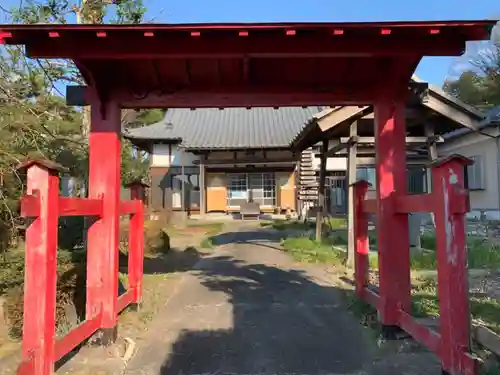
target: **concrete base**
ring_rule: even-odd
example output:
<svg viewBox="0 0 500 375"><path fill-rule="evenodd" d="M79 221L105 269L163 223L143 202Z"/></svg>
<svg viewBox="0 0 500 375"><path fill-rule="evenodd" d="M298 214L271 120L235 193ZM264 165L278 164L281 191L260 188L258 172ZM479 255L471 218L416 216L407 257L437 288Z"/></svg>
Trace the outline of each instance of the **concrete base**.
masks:
<svg viewBox="0 0 500 375"><path fill-rule="evenodd" d="M388 341L392 341L403 340L407 339L411 336L408 333L403 330L398 326L390 325L381 325L381 330L380 334L383 339Z"/></svg>
<svg viewBox="0 0 500 375"><path fill-rule="evenodd" d="M132 311L136 312L140 311L142 307L142 303L133 303L129 305L128 308Z"/></svg>
<svg viewBox="0 0 500 375"><path fill-rule="evenodd" d="M93 346L102 346L104 347L113 345L116 341L118 337L118 330L116 326L112 328L103 328L97 331L88 342Z"/></svg>

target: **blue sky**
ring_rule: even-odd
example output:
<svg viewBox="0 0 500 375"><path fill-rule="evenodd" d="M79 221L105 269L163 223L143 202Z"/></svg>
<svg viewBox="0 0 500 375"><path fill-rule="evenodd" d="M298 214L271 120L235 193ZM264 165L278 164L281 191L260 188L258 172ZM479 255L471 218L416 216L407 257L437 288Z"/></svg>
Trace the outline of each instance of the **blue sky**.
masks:
<svg viewBox="0 0 500 375"><path fill-rule="evenodd" d="M153 19L159 23L234 22L323 21L327 22L342 21L427 20L447 20L500 18L500 0L478 0L474 2L467 0L422 0L416 1L394 0L251 0L244 1L224 0L144 0L144 4L148 9L147 20ZM452 57L431 57L423 59L416 72L421 78L437 85L442 85L443 81L448 77L457 75L467 61L467 57L460 58ZM20 0L0 0L3 7L17 6ZM469 50L477 49L477 46L468 46Z"/></svg>

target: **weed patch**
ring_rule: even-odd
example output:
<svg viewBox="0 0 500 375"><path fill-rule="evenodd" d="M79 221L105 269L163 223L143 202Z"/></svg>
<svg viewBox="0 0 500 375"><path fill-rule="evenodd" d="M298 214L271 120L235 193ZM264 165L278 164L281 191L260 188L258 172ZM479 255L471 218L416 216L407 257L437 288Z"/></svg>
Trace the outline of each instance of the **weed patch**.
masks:
<svg viewBox="0 0 500 375"><path fill-rule="evenodd" d="M439 317L439 302L437 294L437 285L435 280L427 280L412 289L412 301L413 315L416 317ZM500 334L500 301L491 298L483 297L470 297L470 310L472 318L481 322L488 328L495 332Z"/></svg>
<svg viewBox="0 0 500 375"><path fill-rule="evenodd" d="M290 237L282 241L282 246L285 251L291 254L294 259L300 262L319 263L342 264L345 260L345 252L339 249L332 248L334 244L331 240L329 241L317 242L305 236L303 237Z"/></svg>
<svg viewBox="0 0 500 375"><path fill-rule="evenodd" d="M212 237L208 237L204 239L203 239L200 244L200 248L205 249L212 249L215 247L214 242Z"/></svg>
<svg viewBox="0 0 500 375"><path fill-rule="evenodd" d="M467 260L469 269L493 269L500 268L500 245L489 243L486 239L476 238L467 238ZM427 249L430 251L424 251L412 254L411 259L411 268L417 270L437 269L436 248L436 239L434 234L426 234L421 236L421 245L423 249Z"/></svg>

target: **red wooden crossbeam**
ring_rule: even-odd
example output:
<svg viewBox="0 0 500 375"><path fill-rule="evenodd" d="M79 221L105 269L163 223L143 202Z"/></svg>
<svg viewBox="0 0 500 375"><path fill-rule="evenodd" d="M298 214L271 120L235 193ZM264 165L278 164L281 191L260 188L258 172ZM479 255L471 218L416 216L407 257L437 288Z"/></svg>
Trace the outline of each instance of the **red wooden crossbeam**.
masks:
<svg viewBox="0 0 500 375"><path fill-rule="evenodd" d="M133 214L137 211L137 206L140 201L134 200L129 200L125 201L121 201L120 203L119 210L120 215Z"/></svg>
<svg viewBox="0 0 500 375"><path fill-rule="evenodd" d="M376 199L368 199L363 201L363 212L368 213L376 213L377 207L377 203Z"/></svg>
<svg viewBox="0 0 500 375"><path fill-rule="evenodd" d="M394 200L394 208L397 213L405 213L428 212L434 212L436 206L435 199L435 195L431 194L420 194L418 195L411 195L397 196Z"/></svg>
<svg viewBox="0 0 500 375"><path fill-rule="evenodd" d="M59 216L99 216L102 214L103 204L101 199L79 198L59 197Z"/></svg>
<svg viewBox="0 0 500 375"><path fill-rule="evenodd" d="M134 302L134 290L130 289L125 292L125 293L118 297L117 305L117 309L118 313L125 309L127 306Z"/></svg>
<svg viewBox="0 0 500 375"><path fill-rule="evenodd" d="M102 214L103 204L101 199L81 198L59 197L59 207L58 212L59 216L99 216ZM21 199L21 216L26 217L38 217L40 213L40 203L39 198L35 195L24 195ZM134 200L120 201L120 214L123 215L136 213L138 205L141 201Z"/></svg>
<svg viewBox="0 0 500 375"><path fill-rule="evenodd" d="M87 320L72 330L60 339L56 340L55 345L55 359L56 361L62 358L76 347L85 340L94 334L100 327L102 317L98 316L90 320Z"/></svg>
<svg viewBox="0 0 500 375"><path fill-rule="evenodd" d="M409 314L403 311L399 310L399 325L402 329L410 334L416 340L427 347L436 354L439 355L440 345L440 335L433 330L419 323ZM380 295L375 290L365 287L363 291L362 299L377 309L380 299Z"/></svg>
<svg viewBox="0 0 500 375"><path fill-rule="evenodd" d="M437 355L440 356L440 348L441 342L439 333L431 329L416 321L414 317L403 311L399 311L399 326L405 331L411 335L414 339L428 348Z"/></svg>
<svg viewBox="0 0 500 375"><path fill-rule="evenodd" d="M368 303L372 306L376 308L377 308L379 304L380 298L379 294L375 291L367 287L365 287L363 291L363 300Z"/></svg>
<svg viewBox="0 0 500 375"><path fill-rule="evenodd" d="M328 30L322 34L312 34L300 35L301 39L297 42L293 36L299 37L299 31L291 29L271 37L259 35L252 31L245 44L241 44L241 38L234 38L235 33L224 35L209 34L194 30L188 34L192 38L187 38L181 34L169 34L167 46L163 42L165 38L144 38L144 32L130 33L125 37L121 34L106 38L106 33L96 32L97 38L91 38L83 34L77 34L78 44L71 38L61 38L61 43L51 44L53 39L38 38L37 43L29 43L26 48L28 56L35 58L115 59L141 59L150 58L154 59L215 58L242 58L245 54L253 58L284 58L313 57L372 56L395 56L426 55L430 56L457 55L464 45L463 41L453 35L435 34L431 39L427 33L424 40L418 38L412 43L405 43L407 38L391 37L382 33L361 39L354 33L345 31L342 38L331 38L336 29ZM198 38L203 38L203 45L197 42Z"/></svg>
<svg viewBox="0 0 500 375"><path fill-rule="evenodd" d="M397 196L391 199L393 200L392 207L395 213L414 213L418 212L431 213L435 211L436 205L436 195L432 193L428 194L410 195ZM458 190L454 195L455 198L450 202L451 206L451 213L461 213L470 211L470 205L468 195L466 190ZM376 213L377 207L377 203L376 199L363 200L363 212L368 213Z"/></svg>
<svg viewBox="0 0 500 375"><path fill-rule="evenodd" d="M102 212L102 200L100 199L79 198L59 197L58 200L58 216L100 216ZM21 216L26 217L38 217L40 214L40 201L39 197L33 194L21 196Z"/></svg>

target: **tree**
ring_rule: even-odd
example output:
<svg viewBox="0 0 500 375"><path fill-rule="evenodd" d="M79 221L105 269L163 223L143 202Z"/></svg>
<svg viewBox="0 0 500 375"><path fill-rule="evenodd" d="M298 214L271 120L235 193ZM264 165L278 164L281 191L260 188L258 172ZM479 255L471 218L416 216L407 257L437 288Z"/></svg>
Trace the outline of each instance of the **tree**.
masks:
<svg viewBox="0 0 500 375"><path fill-rule="evenodd" d="M116 18L109 19L109 23L125 23L129 24L142 22L146 9L143 5L143 0L121 0L117 1L107 0L83 0L80 2L65 0L50 0L40 1L28 0L23 2L21 7L12 9L13 22L30 24L37 23L58 23L65 24L72 15L76 16L77 23L84 23L95 24L107 21L106 16L107 6L112 4L116 6Z"/></svg>
<svg viewBox="0 0 500 375"><path fill-rule="evenodd" d="M458 79L445 81L443 89L447 92L468 104L483 109L488 109L496 106L500 106L500 46L496 45L490 45L486 48L482 48L470 61L471 66L469 70L463 72Z"/></svg>
<svg viewBox="0 0 500 375"><path fill-rule="evenodd" d="M15 169L16 164L27 157L42 157L60 162L70 168L71 172L76 175L82 175L86 167L87 147L78 136L81 118L81 114L73 108L66 106L63 98L54 94L45 68L26 59L18 48L5 48L0 55L0 217L0 246L4 251L14 234L18 220L18 200L23 188L23 181Z"/></svg>
<svg viewBox="0 0 500 375"><path fill-rule="evenodd" d="M63 61L31 60L25 57L22 50L15 46L2 46L0 52L0 248L8 246L10 239L15 232L19 209L18 200L23 190L23 179L17 173L14 166L27 157L41 157L56 161L69 168L72 176L86 180L88 173L88 142L81 130L83 117L81 110L66 105L63 96L59 91L60 83L81 83L82 79L77 70L71 63ZM142 21L145 11L141 1L129 0L120 1L116 6L116 18L106 16L107 4L111 1L84 0L82 4L61 0L26 0L20 8L12 9L10 13L12 23L66 23L76 15L82 17L84 22L92 22L100 20L125 23L136 23ZM129 180L145 175L147 168L144 158L135 158L129 141L123 141L122 162L122 182L126 184ZM132 116L135 127L141 119L157 118L158 111L142 111ZM129 126L127 121L123 126Z"/></svg>
<svg viewBox="0 0 500 375"><path fill-rule="evenodd" d="M30 0L24 2L22 7L12 10L13 22L30 23L67 23L69 18L75 14L78 23L102 23L106 21L113 23L142 23L146 10L142 0L82 0L81 2L54 0L36 1ZM64 81L71 83L82 83L83 81L76 68L70 63L53 62L44 60L35 62L43 69L52 87L56 86L53 82ZM129 182L129 178L136 178L147 173L143 159L132 159L132 147L128 141L123 141L122 173L123 183ZM88 134L89 123L88 107L83 109L80 124L81 133L84 139ZM130 119L136 120L137 115L130 116L125 113L122 117L124 121L121 127L125 128L129 126ZM115 17L106 17L107 6L111 4L115 5ZM146 121L149 111L141 111L142 115ZM156 118L154 109L151 117ZM130 113L135 111L126 110ZM133 126L138 126L135 122ZM79 137L81 141L85 141Z"/></svg>

